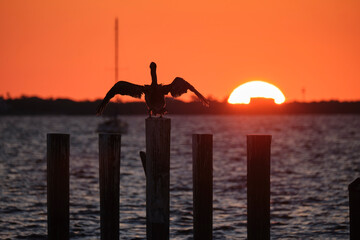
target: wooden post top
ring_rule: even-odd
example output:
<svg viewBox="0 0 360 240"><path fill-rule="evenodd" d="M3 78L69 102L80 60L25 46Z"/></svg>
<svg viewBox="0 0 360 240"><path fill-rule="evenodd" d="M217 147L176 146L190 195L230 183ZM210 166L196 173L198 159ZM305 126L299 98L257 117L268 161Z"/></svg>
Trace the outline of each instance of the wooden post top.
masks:
<svg viewBox="0 0 360 240"><path fill-rule="evenodd" d="M150 132L155 131L168 131L165 129L170 129L171 127L171 119L169 118L159 118L149 117L145 119L146 127L147 131L151 131L146 134L150 134Z"/></svg>
<svg viewBox="0 0 360 240"><path fill-rule="evenodd" d="M348 189L354 191L360 191L360 178L355 179L350 185L349 183Z"/></svg>
<svg viewBox="0 0 360 240"><path fill-rule="evenodd" d="M172 120L170 118L160 117L149 117L145 119L147 120L145 121L153 122L157 122L168 121Z"/></svg>
<svg viewBox="0 0 360 240"><path fill-rule="evenodd" d="M271 140L272 135L260 134L247 134L246 136L249 138L257 138L255 137L262 138L270 138Z"/></svg>
<svg viewBox="0 0 360 240"><path fill-rule="evenodd" d="M120 136L123 134L119 133L99 133L99 136L113 136L111 135L116 136Z"/></svg>
<svg viewBox="0 0 360 240"><path fill-rule="evenodd" d="M47 136L53 136L57 137L55 136L61 137L61 136L65 137L69 137L70 135L71 134L59 133L47 133Z"/></svg>

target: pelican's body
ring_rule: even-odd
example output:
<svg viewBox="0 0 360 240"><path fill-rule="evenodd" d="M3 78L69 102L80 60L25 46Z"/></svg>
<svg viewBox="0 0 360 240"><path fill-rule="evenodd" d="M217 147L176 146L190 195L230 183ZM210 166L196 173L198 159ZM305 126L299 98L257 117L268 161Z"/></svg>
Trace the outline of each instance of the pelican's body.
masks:
<svg viewBox="0 0 360 240"><path fill-rule="evenodd" d="M176 77L172 83L167 85L158 84L157 81L156 69L156 65L153 61L150 65L152 81L151 85L146 85L142 86L123 81L117 82L109 91L102 102L99 106L97 110L97 114L101 115L106 105L115 94L128 95L134 97L141 98L141 95L144 94L147 107L148 107L148 112L150 116L159 114L161 116L166 113L165 104L165 96L170 92L173 97L176 97L181 95L189 90L193 91L198 97L204 105L208 106L209 104L207 100L190 84L182 78Z"/></svg>
<svg viewBox="0 0 360 240"><path fill-rule="evenodd" d="M162 115L166 113L166 109L165 108L166 105L165 100L165 96L162 92L162 85L145 85L145 101L147 105L149 111L151 111L150 114L155 115L159 114Z"/></svg>

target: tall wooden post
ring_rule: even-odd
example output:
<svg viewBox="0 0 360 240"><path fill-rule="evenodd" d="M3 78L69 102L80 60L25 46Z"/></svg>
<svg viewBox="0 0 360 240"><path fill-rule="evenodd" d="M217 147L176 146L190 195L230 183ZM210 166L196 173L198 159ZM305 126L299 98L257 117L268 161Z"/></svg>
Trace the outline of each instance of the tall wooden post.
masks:
<svg viewBox="0 0 360 240"><path fill-rule="evenodd" d="M247 222L247 235L249 240L257 239L262 240L270 239L270 155L271 135L247 135Z"/></svg>
<svg viewBox="0 0 360 240"><path fill-rule="evenodd" d="M349 196L350 226L350 238L351 240L355 240L360 239L360 178L358 178L352 182L348 187L349 191Z"/></svg>
<svg viewBox="0 0 360 240"><path fill-rule="evenodd" d="M99 171L100 193L100 218L101 240L113 240L119 239L119 194L120 172L120 163L121 141L121 134L99 134Z"/></svg>
<svg viewBox="0 0 360 240"><path fill-rule="evenodd" d="M156 240L169 239L169 196L170 174L170 131L171 123L170 119L164 118L147 118L146 121L146 213L147 239L152 240Z"/></svg>
<svg viewBox="0 0 360 240"><path fill-rule="evenodd" d="M204 239L211 240L212 236L213 205L213 142L211 134L193 134L192 138L193 160L193 196L194 236L194 240L200 240Z"/></svg>
<svg viewBox="0 0 360 240"><path fill-rule="evenodd" d="M47 134L47 207L48 239L52 240L57 239L69 239L69 160L70 138L69 134Z"/></svg>

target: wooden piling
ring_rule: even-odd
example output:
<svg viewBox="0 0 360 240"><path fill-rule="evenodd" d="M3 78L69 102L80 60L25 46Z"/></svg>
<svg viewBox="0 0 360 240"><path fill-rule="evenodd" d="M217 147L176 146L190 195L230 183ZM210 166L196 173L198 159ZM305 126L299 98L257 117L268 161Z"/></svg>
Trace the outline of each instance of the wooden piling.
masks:
<svg viewBox="0 0 360 240"><path fill-rule="evenodd" d="M350 239L352 240L356 240L360 239L360 178L358 178L352 182L348 187L349 193L349 208L350 214L349 212L350 220Z"/></svg>
<svg viewBox="0 0 360 240"><path fill-rule="evenodd" d="M193 134L192 139L193 161L193 214L194 240L201 240L203 239L212 240L212 231L213 217L212 213L213 207L212 205L213 199L213 142L211 134Z"/></svg>
<svg viewBox="0 0 360 240"><path fill-rule="evenodd" d="M146 177L146 153L142 151L139 152L139 153L141 161L145 175Z"/></svg>
<svg viewBox="0 0 360 240"><path fill-rule="evenodd" d="M249 240L263 240L270 239L270 155L271 135L247 135L247 235Z"/></svg>
<svg viewBox="0 0 360 240"><path fill-rule="evenodd" d="M101 240L110 240L119 239L119 200L120 166L121 138L121 134L99 134L99 171L100 193L100 218Z"/></svg>
<svg viewBox="0 0 360 240"><path fill-rule="evenodd" d="M69 239L69 158L70 138L69 134L47 134L47 213L48 235L48 239L52 240L57 239Z"/></svg>
<svg viewBox="0 0 360 240"><path fill-rule="evenodd" d="M147 240L156 240L169 239L169 196L170 174L170 131L171 123L170 119L164 118L147 118L146 121L146 212Z"/></svg>

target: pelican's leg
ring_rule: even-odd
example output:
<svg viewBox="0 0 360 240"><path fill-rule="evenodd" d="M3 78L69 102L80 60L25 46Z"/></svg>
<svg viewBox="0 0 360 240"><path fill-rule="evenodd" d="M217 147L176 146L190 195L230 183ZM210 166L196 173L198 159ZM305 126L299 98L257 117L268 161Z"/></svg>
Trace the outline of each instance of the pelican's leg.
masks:
<svg viewBox="0 0 360 240"><path fill-rule="evenodd" d="M164 107L162 111L161 116L166 114L167 113L167 109Z"/></svg>

